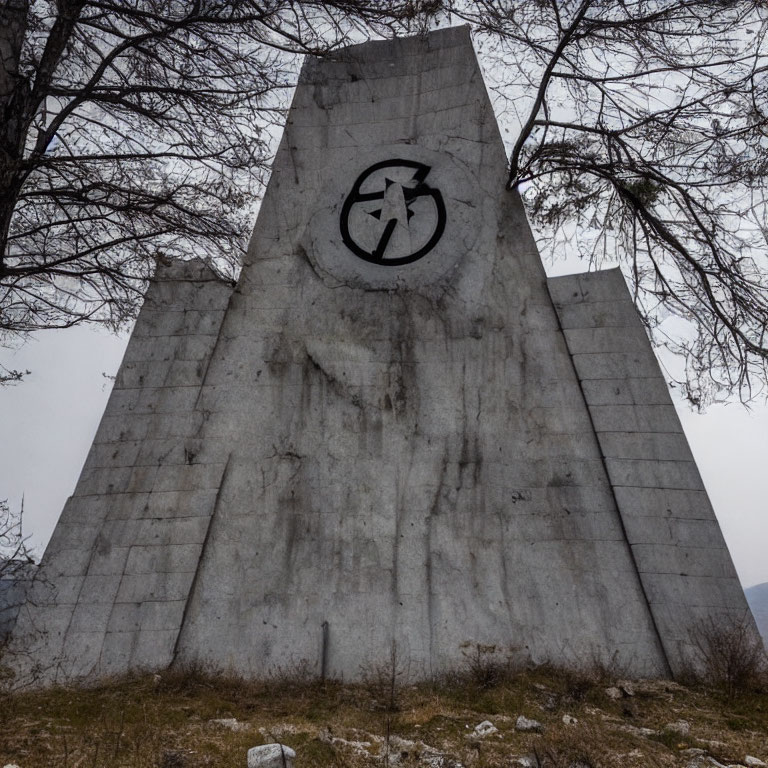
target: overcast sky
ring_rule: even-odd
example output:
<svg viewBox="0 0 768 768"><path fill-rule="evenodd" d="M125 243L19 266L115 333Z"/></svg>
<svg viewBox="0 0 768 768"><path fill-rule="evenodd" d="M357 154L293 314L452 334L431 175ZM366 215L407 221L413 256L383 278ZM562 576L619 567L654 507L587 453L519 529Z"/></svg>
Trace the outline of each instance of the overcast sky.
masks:
<svg viewBox="0 0 768 768"><path fill-rule="evenodd" d="M21 385L0 388L0 499L7 497L15 510L19 508L24 495L25 530L40 555L50 536L67 496L72 493L111 390L111 376L117 371L127 340L103 331L75 328L42 333L16 351L0 349L0 362L10 368L31 369L31 373ZM768 407L755 407L750 414L741 405L714 406L704 415L693 414L686 406L678 403L678 411L744 587L768 581L768 520L765 485L768 472Z"/></svg>

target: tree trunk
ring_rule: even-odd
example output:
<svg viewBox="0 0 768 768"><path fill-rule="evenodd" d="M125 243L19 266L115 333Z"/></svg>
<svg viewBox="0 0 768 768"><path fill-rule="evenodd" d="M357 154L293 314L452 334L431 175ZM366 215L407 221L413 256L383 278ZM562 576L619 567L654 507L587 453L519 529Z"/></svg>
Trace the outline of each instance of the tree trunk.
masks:
<svg viewBox="0 0 768 768"><path fill-rule="evenodd" d="M20 71L21 54L28 23L29 0L7 0L0 10L0 117L2 124L0 132L0 277L7 273L6 265L9 227L19 191L24 181L22 171L27 137L38 107L46 98L49 87L71 35L85 4L85 0L58 0L56 17L34 73L26 74ZM35 148L34 152L45 152L45 146Z"/></svg>
<svg viewBox="0 0 768 768"><path fill-rule="evenodd" d="M19 167L23 155L26 118L29 104L30 88L28 80L19 70L21 51L26 31L29 0L8 0L0 9L0 276L4 271L9 226L16 199L15 189Z"/></svg>

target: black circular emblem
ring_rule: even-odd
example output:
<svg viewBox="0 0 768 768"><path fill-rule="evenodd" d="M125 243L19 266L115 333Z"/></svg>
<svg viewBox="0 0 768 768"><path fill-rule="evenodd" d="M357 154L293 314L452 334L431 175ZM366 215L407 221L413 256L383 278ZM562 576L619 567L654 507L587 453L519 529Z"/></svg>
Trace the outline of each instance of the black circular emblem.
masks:
<svg viewBox="0 0 768 768"><path fill-rule="evenodd" d="M360 174L344 202L340 217L340 229L343 242L356 255L366 261L379 265L396 266L414 262L426 255L439 241L445 229L446 211L441 192L425 183L431 170L430 166L412 160L394 159L376 163Z"/></svg>

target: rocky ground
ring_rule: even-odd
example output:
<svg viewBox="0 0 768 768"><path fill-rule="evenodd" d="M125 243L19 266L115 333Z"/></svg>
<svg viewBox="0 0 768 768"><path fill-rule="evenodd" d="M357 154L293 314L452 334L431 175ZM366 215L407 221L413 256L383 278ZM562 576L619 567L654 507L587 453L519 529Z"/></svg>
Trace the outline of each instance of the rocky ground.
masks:
<svg viewBox="0 0 768 768"><path fill-rule="evenodd" d="M713 768L738 765L759 768L768 762L768 693L749 691L730 698L718 690L659 681L623 682L595 674L577 674L546 670L500 675L498 670L475 668L437 683L409 685L402 674L381 669L361 685L302 683L297 675L283 675L267 683L251 683L193 670L121 680L86 690L63 689L7 695L0 702L0 767L56 768L245 768L248 748L277 741L296 750L296 768L316 766L421 766L439 768L500 766L538 768L595 768L665 766L687 768Z"/></svg>

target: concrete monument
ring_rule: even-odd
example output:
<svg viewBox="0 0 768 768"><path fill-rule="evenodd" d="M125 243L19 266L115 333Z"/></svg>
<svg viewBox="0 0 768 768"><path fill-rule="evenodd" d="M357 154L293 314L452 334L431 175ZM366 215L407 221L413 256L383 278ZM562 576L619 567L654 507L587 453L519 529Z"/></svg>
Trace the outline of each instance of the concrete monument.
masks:
<svg viewBox="0 0 768 768"><path fill-rule="evenodd" d="M76 491L65 507L41 566L56 595L31 602L17 620L16 636L39 665L68 680L197 661L255 676L303 662L315 674L351 679L395 655L416 677L458 666L473 646L494 646L525 660L573 665L605 662L634 675L675 675L693 660L688 632L702 618L745 614L749 609L647 337L618 270L547 280L517 193L504 193L506 155L466 28L452 28L418 38L366 43L304 66L240 280L233 290L195 260L158 268Z"/></svg>

